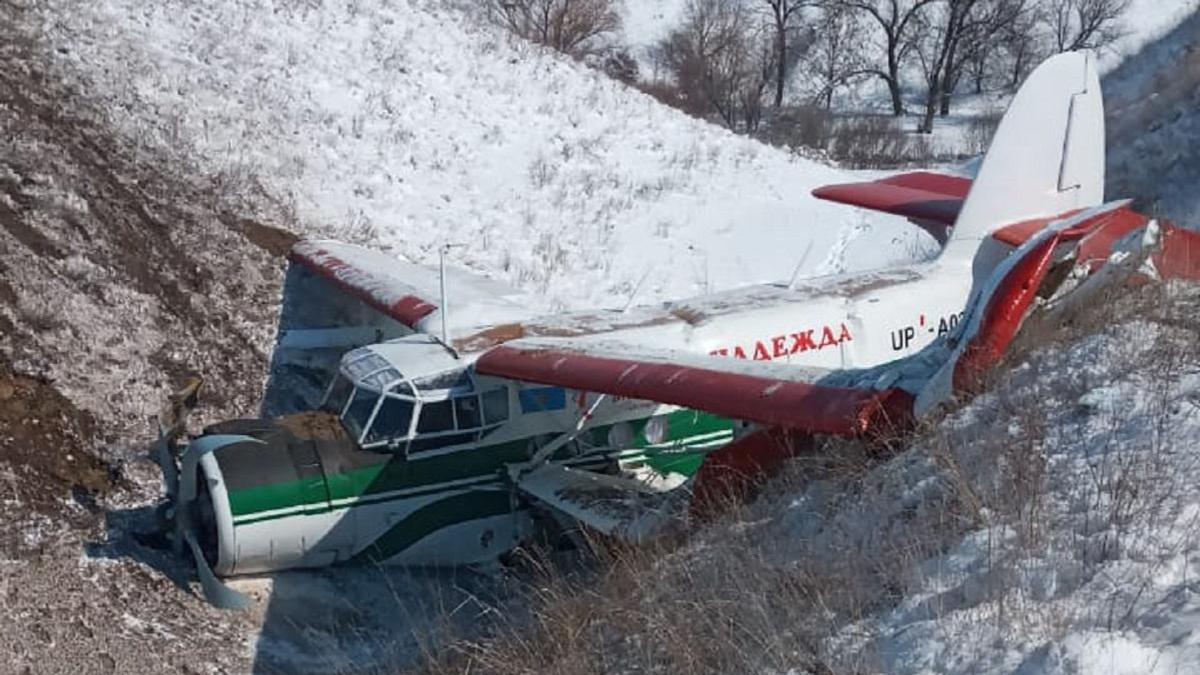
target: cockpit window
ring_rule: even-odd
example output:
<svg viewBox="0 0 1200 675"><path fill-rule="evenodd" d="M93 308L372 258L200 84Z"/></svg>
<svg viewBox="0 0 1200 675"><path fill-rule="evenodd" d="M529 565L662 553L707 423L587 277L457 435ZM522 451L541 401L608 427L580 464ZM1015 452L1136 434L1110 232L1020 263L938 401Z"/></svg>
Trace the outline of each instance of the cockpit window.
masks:
<svg viewBox="0 0 1200 675"><path fill-rule="evenodd" d="M418 424L417 432L421 434L452 431L454 427L452 400L423 403Z"/></svg>
<svg viewBox="0 0 1200 675"><path fill-rule="evenodd" d="M360 438L370 419L372 413L381 395L372 391L360 388L355 390L350 405L343 418L344 424L349 432L356 440Z"/></svg>
<svg viewBox="0 0 1200 675"><path fill-rule="evenodd" d="M388 395L384 400L366 437L365 444L408 437L409 430L414 406L412 402L393 397Z"/></svg>
<svg viewBox="0 0 1200 675"><path fill-rule="evenodd" d="M353 390L352 384L347 378L339 374L335 378L334 382L326 399L323 409L340 415L343 410Z"/></svg>
<svg viewBox="0 0 1200 675"><path fill-rule="evenodd" d="M459 397L454 399L455 412L457 428L461 430L477 428L481 426L481 417L479 407L479 400L475 395Z"/></svg>
<svg viewBox="0 0 1200 675"><path fill-rule="evenodd" d="M489 425L503 422L509 417L509 407L508 390L504 388L489 391L482 394L482 399L483 415L485 424Z"/></svg>
<svg viewBox="0 0 1200 675"><path fill-rule="evenodd" d="M400 373L393 368L388 368L374 373L364 378L362 382L370 387L379 389L381 391L388 389L393 384L402 379Z"/></svg>
<svg viewBox="0 0 1200 675"><path fill-rule="evenodd" d="M351 378L358 379L371 373L388 368L388 362L377 354L359 349L351 352L342 359L347 373Z"/></svg>

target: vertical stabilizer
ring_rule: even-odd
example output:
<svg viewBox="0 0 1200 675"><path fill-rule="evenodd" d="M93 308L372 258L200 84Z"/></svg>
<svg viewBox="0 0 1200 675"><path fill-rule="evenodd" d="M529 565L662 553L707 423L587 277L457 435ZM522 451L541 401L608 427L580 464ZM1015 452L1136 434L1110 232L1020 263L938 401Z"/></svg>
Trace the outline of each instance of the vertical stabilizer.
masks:
<svg viewBox="0 0 1200 675"><path fill-rule="evenodd" d="M943 261L970 263L982 241L996 228L1019 221L1057 215L1071 210L1099 205L1103 202L1105 135L1102 97L1095 59L1091 51L1060 53L1039 65L1020 88L1002 119L959 214L942 256Z"/></svg>

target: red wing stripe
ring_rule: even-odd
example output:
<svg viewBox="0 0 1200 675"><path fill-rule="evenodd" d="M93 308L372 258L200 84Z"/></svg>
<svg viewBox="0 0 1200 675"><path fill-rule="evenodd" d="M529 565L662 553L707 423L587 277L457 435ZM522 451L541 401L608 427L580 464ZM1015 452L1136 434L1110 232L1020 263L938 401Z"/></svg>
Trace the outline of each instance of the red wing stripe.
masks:
<svg viewBox="0 0 1200 675"><path fill-rule="evenodd" d="M379 280L368 273L334 255L323 248L311 248L303 251L293 249L289 260L308 269L333 283L341 290L407 326L416 329L419 321L436 310L437 306L417 296L389 293Z"/></svg>
<svg viewBox="0 0 1200 675"><path fill-rule="evenodd" d="M818 198L949 226L953 225L972 183L969 179L926 172L916 172L900 175L879 181L839 184L821 187L813 191L813 195Z"/></svg>
<svg viewBox="0 0 1200 675"><path fill-rule="evenodd" d="M877 182L883 184L894 185L963 200L967 197L972 183L970 179L962 177L921 171L896 175Z"/></svg>
<svg viewBox="0 0 1200 675"><path fill-rule="evenodd" d="M732 418L818 433L847 435L865 431L877 415L886 413L888 392L816 385L691 366L595 356L559 349L502 345L494 348L479 358L474 367L480 373L523 381L677 405Z"/></svg>

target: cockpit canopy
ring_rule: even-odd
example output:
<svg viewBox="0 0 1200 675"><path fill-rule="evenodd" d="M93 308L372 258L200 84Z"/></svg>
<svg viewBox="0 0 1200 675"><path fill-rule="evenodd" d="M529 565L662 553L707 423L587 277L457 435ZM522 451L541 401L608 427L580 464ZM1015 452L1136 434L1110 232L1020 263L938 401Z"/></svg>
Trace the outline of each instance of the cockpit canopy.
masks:
<svg viewBox="0 0 1200 675"><path fill-rule="evenodd" d="M473 376L461 362L449 355L441 345L428 336L414 335L397 340L354 350L344 355L338 374L327 392L323 408L338 414L347 432L364 448L404 452L420 452L473 443L503 424L509 418L510 390L503 382Z"/></svg>

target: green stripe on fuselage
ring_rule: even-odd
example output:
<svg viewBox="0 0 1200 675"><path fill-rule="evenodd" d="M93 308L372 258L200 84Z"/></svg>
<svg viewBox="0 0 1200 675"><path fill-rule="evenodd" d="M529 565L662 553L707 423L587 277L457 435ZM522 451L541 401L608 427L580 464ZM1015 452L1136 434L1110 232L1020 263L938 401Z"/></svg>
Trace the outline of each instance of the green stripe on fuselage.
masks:
<svg viewBox="0 0 1200 675"><path fill-rule="evenodd" d="M483 481L500 480L507 465L530 459L531 437L489 445L482 445L426 457L419 455L382 455L379 463L342 471L325 467L330 502L309 499L314 493L303 480L231 491L229 495L232 514L237 525L296 515L324 513L330 510L411 497L477 485L471 479ZM651 446L644 437L645 419L629 422L635 437L628 447L619 450L607 447L610 424L586 431L587 456L594 456L597 468L617 457L642 460L654 470L690 475L696 471L706 455L725 431L732 438L733 421L694 411L680 410L668 414L667 440ZM569 448L564 448L555 459L572 458ZM388 495L405 489L408 493Z"/></svg>
<svg viewBox="0 0 1200 675"><path fill-rule="evenodd" d="M512 504L508 492L500 490L470 490L464 493L442 499L418 509L392 526L371 544L353 556L349 562L383 562L396 555L437 530L460 523L508 513L512 511Z"/></svg>

